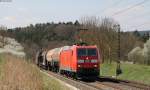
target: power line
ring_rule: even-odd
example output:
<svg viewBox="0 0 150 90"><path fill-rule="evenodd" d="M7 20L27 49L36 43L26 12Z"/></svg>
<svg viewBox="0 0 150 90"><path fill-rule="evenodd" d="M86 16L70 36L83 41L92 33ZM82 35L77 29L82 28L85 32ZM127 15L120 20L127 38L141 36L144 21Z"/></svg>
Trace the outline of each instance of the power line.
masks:
<svg viewBox="0 0 150 90"><path fill-rule="evenodd" d="M116 12L112 15L111 16L115 16L115 15L118 15L123 13L134 8L141 5L149 1L149 0L144 0L140 2L128 7L121 10L120 11ZM103 14L106 10L108 10L114 6L115 6L121 2L121 0L119 0L115 2L110 6L109 7L102 10L100 13ZM145 25L145 24L148 24L147 22L146 23L141 24L135 27L139 27ZM96 13L97 15L98 13ZM150 23L150 22L149 23Z"/></svg>
<svg viewBox="0 0 150 90"><path fill-rule="evenodd" d="M124 9L117 12L112 15L113 16L121 14L125 12L134 8L143 4L147 2L149 0L143 0L143 1L133 5ZM146 22L144 23L133 27L140 27L149 23L150 23L150 22Z"/></svg>
<svg viewBox="0 0 150 90"><path fill-rule="evenodd" d="M145 25L150 24L150 22L145 22L145 23L135 26L130 26L133 27L137 27L138 28Z"/></svg>
<svg viewBox="0 0 150 90"><path fill-rule="evenodd" d="M100 13L102 14L107 10L108 10L114 6L115 6L121 2L123 0L117 0L117 1L113 3L113 4L108 7L104 9L100 12L97 12L93 15L96 15Z"/></svg>
<svg viewBox="0 0 150 90"><path fill-rule="evenodd" d="M135 18L135 16L134 17L134 19L136 19L137 18L141 18L146 17L150 15L150 12L149 12L145 14L141 14L137 16L136 17L136 18ZM133 19L133 17L132 16L127 19L130 19L128 20Z"/></svg>
<svg viewBox="0 0 150 90"><path fill-rule="evenodd" d="M145 0L143 1L138 3L134 5L124 9L114 13L112 16L118 15L132 9L145 3L150 0Z"/></svg>

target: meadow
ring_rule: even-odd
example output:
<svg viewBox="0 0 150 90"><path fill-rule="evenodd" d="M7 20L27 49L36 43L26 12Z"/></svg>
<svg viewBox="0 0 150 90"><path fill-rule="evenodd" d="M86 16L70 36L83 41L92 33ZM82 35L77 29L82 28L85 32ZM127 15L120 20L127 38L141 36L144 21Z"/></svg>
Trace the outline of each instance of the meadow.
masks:
<svg viewBox="0 0 150 90"><path fill-rule="evenodd" d="M143 65L137 64L131 64L123 63L121 64L121 68L123 72L123 73L118 76L117 78L121 79L134 81L143 83L148 84L150 85L150 66ZM105 63L101 65L101 70L100 68L101 74L99 75L106 76L115 76L116 74L116 63L109 64Z"/></svg>

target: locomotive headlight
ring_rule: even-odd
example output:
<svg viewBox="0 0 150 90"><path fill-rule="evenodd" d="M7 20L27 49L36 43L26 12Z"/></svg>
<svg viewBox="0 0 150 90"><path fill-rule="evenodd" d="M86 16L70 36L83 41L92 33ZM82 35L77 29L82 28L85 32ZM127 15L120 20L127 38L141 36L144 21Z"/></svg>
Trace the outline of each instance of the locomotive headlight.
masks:
<svg viewBox="0 0 150 90"><path fill-rule="evenodd" d="M84 63L84 60L79 60L76 62L80 63Z"/></svg>
<svg viewBox="0 0 150 90"><path fill-rule="evenodd" d="M95 59L93 59L92 58L91 63L97 63L99 61Z"/></svg>
<svg viewBox="0 0 150 90"><path fill-rule="evenodd" d="M81 65L78 65L78 67L81 67Z"/></svg>
<svg viewBox="0 0 150 90"><path fill-rule="evenodd" d="M94 67L97 67L97 65L94 65Z"/></svg>

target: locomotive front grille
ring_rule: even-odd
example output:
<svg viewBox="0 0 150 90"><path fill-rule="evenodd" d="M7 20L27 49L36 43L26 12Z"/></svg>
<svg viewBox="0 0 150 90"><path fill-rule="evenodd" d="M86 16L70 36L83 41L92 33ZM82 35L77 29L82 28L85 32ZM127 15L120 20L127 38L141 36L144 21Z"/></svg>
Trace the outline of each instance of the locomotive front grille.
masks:
<svg viewBox="0 0 150 90"><path fill-rule="evenodd" d="M80 68L77 73L79 77L80 76L98 76L99 74L99 70L95 68L87 68L89 69L85 68Z"/></svg>

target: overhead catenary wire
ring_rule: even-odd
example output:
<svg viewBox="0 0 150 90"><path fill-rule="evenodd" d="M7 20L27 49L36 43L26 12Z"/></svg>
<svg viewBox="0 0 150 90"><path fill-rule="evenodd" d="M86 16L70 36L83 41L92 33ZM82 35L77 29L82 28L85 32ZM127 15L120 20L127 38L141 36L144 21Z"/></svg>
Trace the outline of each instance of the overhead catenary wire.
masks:
<svg viewBox="0 0 150 90"><path fill-rule="evenodd" d="M107 10L108 10L113 7L119 4L119 2L120 4L122 0L118 0L115 2L111 4L113 5L109 5L111 6L104 8L101 12L97 12L93 15L96 15L100 13L102 14Z"/></svg>
<svg viewBox="0 0 150 90"><path fill-rule="evenodd" d="M130 10L132 10L137 7L149 1L150 0L144 0L142 1L137 3L133 5L123 9L112 14L111 16L117 16L126 12ZM99 13L103 14L106 10L108 10L114 6L119 5L117 4L121 3L121 0L119 0L115 2L109 7L104 9ZM148 22L141 24L136 27L138 27L142 26L149 23L146 23ZM97 12L97 14L98 14L98 13ZM96 14L95 13L95 15L96 15ZM142 14L142 16L143 16L143 15Z"/></svg>
<svg viewBox="0 0 150 90"><path fill-rule="evenodd" d="M123 13L134 8L143 4L149 1L150 0L143 0L143 1L131 6L119 11L114 13L112 16L118 15Z"/></svg>
<svg viewBox="0 0 150 90"><path fill-rule="evenodd" d="M150 12L149 12L145 14L141 14L137 16L136 17L136 18L140 19L139 18L147 17L150 16ZM127 18L130 20L133 19L132 15L131 17ZM134 14L134 19L135 19L135 15Z"/></svg>
<svg viewBox="0 0 150 90"><path fill-rule="evenodd" d="M130 27L134 27L140 28L142 26L150 24L150 22L146 22L139 25L133 26ZM133 28L133 29L134 29L135 28Z"/></svg>
<svg viewBox="0 0 150 90"><path fill-rule="evenodd" d="M115 14L110 15L113 16L117 16L126 12L129 10L135 9L134 8L139 6L149 1L150 0L143 0L143 1L135 4L126 8L114 13ZM150 23L150 22L145 22L145 23L138 25L135 27L140 27L149 23ZM143 16L143 15L142 14L142 16Z"/></svg>

